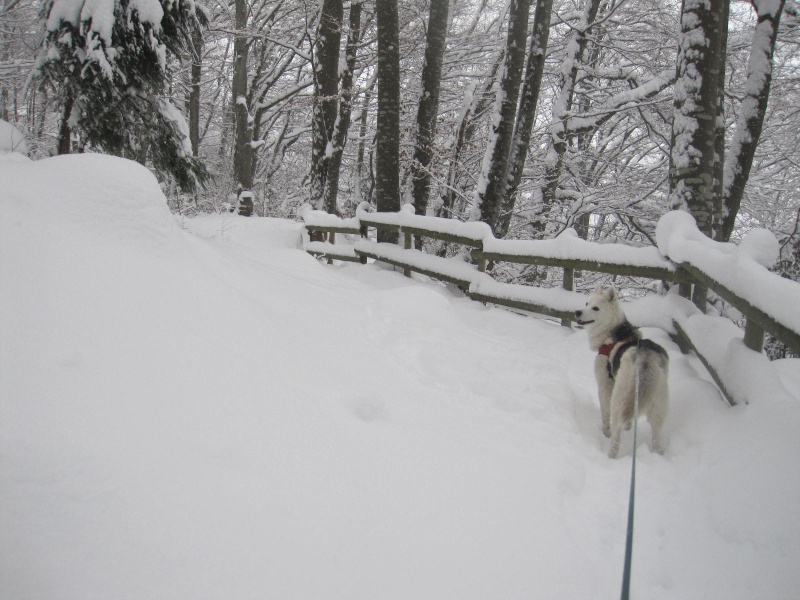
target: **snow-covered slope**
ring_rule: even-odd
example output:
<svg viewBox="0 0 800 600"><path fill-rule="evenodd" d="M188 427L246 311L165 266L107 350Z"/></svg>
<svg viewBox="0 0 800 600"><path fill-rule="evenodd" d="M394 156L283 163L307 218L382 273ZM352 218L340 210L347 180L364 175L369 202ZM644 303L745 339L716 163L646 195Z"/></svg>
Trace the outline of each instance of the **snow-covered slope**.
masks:
<svg viewBox="0 0 800 600"><path fill-rule="evenodd" d="M299 223L214 215L185 221L170 215L155 181L147 170L121 159L84 155L0 165L0 594L9 600L88 599L479 599L616 597L620 590L632 440L627 436L619 461L606 458L585 334L468 301L440 285L416 282L372 265L324 266L300 250ZM796 562L800 552L800 403L765 399L729 410L694 359L683 356L658 329L646 331L671 350L671 409L666 456L649 453L647 425L641 428L632 586L634 597L654 599L794 599L800 583ZM786 388L800 397L799 361L782 361Z"/></svg>

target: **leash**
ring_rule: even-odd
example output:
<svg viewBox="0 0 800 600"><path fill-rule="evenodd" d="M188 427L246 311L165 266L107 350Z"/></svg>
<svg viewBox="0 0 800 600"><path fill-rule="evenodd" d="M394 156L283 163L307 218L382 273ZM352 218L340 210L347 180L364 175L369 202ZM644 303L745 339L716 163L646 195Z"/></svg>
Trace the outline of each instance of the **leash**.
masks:
<svg viewBox="0 0 800 600"><path fill-rule="evenodd" d="M635 399L634 408L633 437L633 446L630 489L628 512L625 555L621 596L621 600L629 600L630 596L630 588L633 536L635 491L636 457L638 422L639 396L639 344L637 341L637 352L635 360Z"/></svg>

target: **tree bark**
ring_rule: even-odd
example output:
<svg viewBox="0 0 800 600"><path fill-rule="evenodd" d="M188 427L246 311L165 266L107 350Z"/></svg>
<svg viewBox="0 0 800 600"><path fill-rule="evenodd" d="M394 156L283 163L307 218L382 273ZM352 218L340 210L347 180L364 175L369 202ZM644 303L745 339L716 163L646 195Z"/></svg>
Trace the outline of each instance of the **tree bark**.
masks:
<svg viewBox="0 0 800 600"><path fill-rule="evenodd" d="M246 33L249 15L247 0L235 0L235 18L236 32L234 42L234 68L232 86L232 93L234 106L235 128L234 159L234 174L237 197L239 201L239 214L245 216L251 216L253 212L253 202L252 198L253 176L252 163L253 152L251 144L252 138L247 101L248 75L247 69L250 41Z"/></svg>
<svg viewBox="0 0 800 600"><path fill-rule="evenodd" d="M414 153L412 189L413 199L416 214L425 215L427 210L431 178L429 168L432 158L433 139L435 134L438 111L442 68L449 18L449 0L431 0L426 40L426 47L421 79L422 83L417 115L417 142Z"/></svg>
<svg viewBox="0 0 800 600"><path fill-rule="evenodd" d="M353 96L353 74L355 67L357 50L361 36L361 24L362 2L355 2L351 4L349 15L349 29L345 52L345 69L341 76L341 86L338 113L332 133L332 152L328 160L325 182L323 207L325 211L334 214L338 214L337 200L341 165L344 150L351 121Z"/></svg>
<svg viewBox="0 0 800 600"><path fill-rule="evenodd" d="M722 223L724 208L723 191L724 179L726 132L725 103L726 65L725 53L722 54L719 66L717 90L717 106L715 152L713 178L713 195L715 207L715 213L719 215L714 230L714 240L722 241ZM727 45L729 24L730 0L726 0L723 4L720 15L718 48L723 51L727 49Z"/></svg>
<svg viewBox="0 0 800 600"><path fill-rule="evenodd" d="M500 81L498 98L499 108L495 115L486 156L490 156L490 163L482 175L485 179L479 186L476 195L476 216L494 228L498 225L506 174L514 129L514 125L525 58L526 41L530 8L530 0L511 0L509 11L509 22L506 46L505 67Z"/></svg>
<svg viewBox="0 0 800 600"><path fill-rule="evenodd" d="M723 179L723 213L721 235L722 241L728 241L733 233L735 222L742 200L746 183L749 177L755 152L762 130L767 107L771 84L774 49L784 2L780 0L775 11L765 10L765 4L756 0L753 3L757 12L757 23L752 42L745 89L745 96L742 101L734 137L726 163Z"/></svg>
<svg viewBox="0 0 800 600"><path fill-rule="evenodd" d="M505 187L503 191L499 225L495 228L497 237L504 237L508 232L515 203L516 192L521 181L525 162L530 143L532 127L534 123L543 74L550 28L553 0L537 0L534 18L534 23L521 97L506 175L504 181Z"/></svg>
<svg viewBox="0 0 800 600"><path fill-rule="evenodd" d="M203 34L198 25L192 33L191 64L190 73L190 85L188 103L188 122L191 146L193 155L198 157L199 151L200 127L200 99L201 91L200 86L202 74Z"/></svg>
<svg viewBox="0 0 800 600"><path fill-rule="evenodd" d="M312 205L318 210L323 209L329 158L329 148L331 143L338 109L339 59L343 13L343 0L324 0L319 23L313 63L314 75L314 101L312 123L312 145L310 195Z"/></svg>
<svg viewBox="0 0 800 600"><path fill-rule="evenodd" d="M376 143L376 188L377 210L381 212L395 212L400 210L399 173L400 104L399 33L397 0L376 0L378 59L378 97ZM397 232L378 230L378 241L397 242Z"/></svg>
<svg viewBox="0 0 800 600"><path fill-rule="evenodd" d="M57 151L58 155L69 154L71 151L71 130L69 124L69 120L72 110L74 102L71 94L67 93L64 104L60 126Z"/></svg>

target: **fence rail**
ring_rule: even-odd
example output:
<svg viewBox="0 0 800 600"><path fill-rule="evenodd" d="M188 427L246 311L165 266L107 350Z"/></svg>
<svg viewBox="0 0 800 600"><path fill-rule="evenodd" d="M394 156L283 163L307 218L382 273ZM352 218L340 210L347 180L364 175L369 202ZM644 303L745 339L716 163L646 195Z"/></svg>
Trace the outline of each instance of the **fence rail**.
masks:
<svg viewBox="0 0 800 600"><path fill-rule="evenodd" d="M736 293L726 283L689 260L674 262L654 248L636 248L613 244L600 244L579 240L572 231L553 240L531 241L496 240L484 223L462 223L452 220L414 215L412 207L404 207L399 213L370 213L362 203L355 218L339 224L329 215L306 209L303 214L306 231L327 234L327 242L306 242L306 251L331 260L357 261L365 264L368 259L378 260L403 269L406 276L414 272L454 284L473 300L505 306L561 319L563 325L570 326L574 311L585 304L585 297L574 291L574 271L579 270L667 281L680 284L681 295L689 299L692 285L701 284L708 287L746 316L746 326L742 342L752 351L762 353L765 330L800 354L800 326L771 314L755 300ZM546 289L498 282L485 272L487 263L503 262L560 267L563 271L562 289ZM719 375L725 365L716 364L714 356L701 354L697 349L699 345L680 315L675 317L671 334L684 351L694 350L715 379L722 393L731 405L748 400L729 390ZM426 254L414 248L414 236L459 244L470 249L478 264ZM375 242L369 238L371 228L397 232L401 244ZM762 267L757 276L771 286L777 276ZM800 284L790 282L789 294L794 295L794 307L800 303ZM337 233L360 237L348 245L335 243ZM704 243L711 252L715 243L705 238ZM725 253L731 254L730 245L725 245Z"/></svg>

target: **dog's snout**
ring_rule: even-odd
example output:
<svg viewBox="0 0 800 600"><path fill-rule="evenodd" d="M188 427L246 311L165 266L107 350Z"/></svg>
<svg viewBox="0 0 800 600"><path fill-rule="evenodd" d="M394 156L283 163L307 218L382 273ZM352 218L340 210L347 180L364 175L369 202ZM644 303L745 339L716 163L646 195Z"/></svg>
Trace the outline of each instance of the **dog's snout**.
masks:
<svg viewBox="0 0 800 600"><path fill-rule="evenodd" d="M582 314L582 310L576 310L575 312L575 316L579 318L580 318Z"/></svg>

